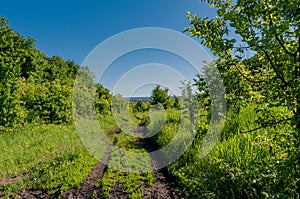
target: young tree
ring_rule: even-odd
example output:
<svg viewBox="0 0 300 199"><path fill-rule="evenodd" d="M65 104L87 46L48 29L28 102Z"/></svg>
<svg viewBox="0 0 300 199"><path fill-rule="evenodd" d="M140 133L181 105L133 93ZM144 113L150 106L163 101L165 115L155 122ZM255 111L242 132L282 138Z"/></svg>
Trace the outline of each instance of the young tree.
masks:
<svg viewBox="0 0 300 199"><path fill-rule="evenodd" d="M161 85L157 85L152 91L152 94L150 99L150 103L153 105L157 104L161 104L165 109L170 108L173 106L173 102L168 94L168 90L167 88L163 89L159 86Z"/></svg>
<svg viewBox="0 0 300 199"><path fill-rule="evenodd" d="M195 120L195 119L199 110L198 103L196 100L196 98L193 93L192 85L190 81L181 81L182 87L181 86L183 104L183 108L186 108L189 116L189 120L190 120L193 125Z"/></svg>

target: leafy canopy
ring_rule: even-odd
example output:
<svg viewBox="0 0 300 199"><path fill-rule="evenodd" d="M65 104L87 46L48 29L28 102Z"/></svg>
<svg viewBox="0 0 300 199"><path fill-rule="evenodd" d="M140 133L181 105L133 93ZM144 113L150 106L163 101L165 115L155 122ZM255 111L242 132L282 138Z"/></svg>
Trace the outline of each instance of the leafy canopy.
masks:
<svg viewBox="0 0 300 199"><path fill-rule="evenodd" d="M205 18L200 18L197 14L193 15L188 11L187 16L190 22L190 26L185 31L189 32L192 37L197 36L202 43L212 51L217 58L216 63L224 80L226 87L227 94L241 95L237 91L242 88L241 96L245 94L247 98L253 98L253 101L264 105L264 107L281 106L287 106L293 113L292 120L300 130L300 31L299 27L300 23L300 13L299 2L296 0L283 1L269 0L239 0L235 1L225 0L202 0L208 3L212 7L217 9L218 16L212 19Z"/></svg>

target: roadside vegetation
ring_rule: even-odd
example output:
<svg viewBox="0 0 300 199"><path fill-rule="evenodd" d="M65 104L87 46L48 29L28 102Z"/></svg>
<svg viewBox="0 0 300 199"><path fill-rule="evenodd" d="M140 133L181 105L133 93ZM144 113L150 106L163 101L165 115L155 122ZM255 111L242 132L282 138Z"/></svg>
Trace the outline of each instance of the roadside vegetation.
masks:
<svg viewBox="0 0 300 199"><path fill-rule="evenodd" d="M9 197L19 192L24 188L30 188L39 190L43 190L50 193L60 192L64 192L70 187L78 185L86 176L94 165L96 164L97 160L93 158L81 143L79 136L73 127L62 125L50 124L52 125L29 125L21 129L14 132L1 134L1 162L0 166L1 174L1 182L0 197Z"/></svg>
<svg viewBox="0 0 300 199"><path fill-rule="evenodd" d="M182 82L182 96L171 96L168 90L158 85L154 87L149 101L128 102L120 95L112 95L108 89L92 81L93 76L87 67L80 67L72 61L66 61L58 56L48 57L34 47L34 40L23 36L13 31L4 17L0 19L0 198L20 197L23 192L37 190L50 196L62 197L63 193L79 186L99 161L85 147L75 128L74 121L77 117L88 117L95 111L103 132L111 143L108 166L102 177L96 184L96 189L89 196L96 197L125 196L129 198L142 198L146 190L154 184L157 179L151 168L152 161L146 150L144 140L132 135L143 134L156 149L161 149L166 161L170 161L166 169L182 198L299 198L300 188L300 86L300 20L298 1L255 1L245 0L243 1L204 1L216 9L218 15L214 18L201 18L196 14L186 12L190 25L183 31L195 37L213 53L216 60L205 65L201 74L196 74L193 82ZM212 117L220 118L225 122L218 140L207 154L201 153L209 129L213 126ZM225 104L220 97L209 92L220 82L214 69L218 69L224 85L227 113L213 113L217 110L211 102L218 102L218 109ZM77 96L72 96L75 78L79 71L79 78L86 78L86 85L82 84ZM133 154L123 152L146 153L138 160ZM130 119L136 128L127 128L125 124ZM95 107L89 106L88 99L95 100ZM130 118L124 118L124 110L129 111ZM176 158L176 153L183 149L184 153ZM72 100L77 104L72 108ZM93 91L95 95L91 96L89 91ZM113 113L121 117L116 119Z"/></svg>

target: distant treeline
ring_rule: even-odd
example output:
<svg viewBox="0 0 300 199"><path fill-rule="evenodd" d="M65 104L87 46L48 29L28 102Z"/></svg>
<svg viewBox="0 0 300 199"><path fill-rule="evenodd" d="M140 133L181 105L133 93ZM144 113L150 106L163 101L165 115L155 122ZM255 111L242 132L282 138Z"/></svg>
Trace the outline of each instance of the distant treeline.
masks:
<svg viewBox="0 0 300 199"><path fill-rule="evenodd" d="M127 101L134 102L136 102L140 100L141 101L145 102L149 102L151 98L152 97L124 97Z"/></svg>

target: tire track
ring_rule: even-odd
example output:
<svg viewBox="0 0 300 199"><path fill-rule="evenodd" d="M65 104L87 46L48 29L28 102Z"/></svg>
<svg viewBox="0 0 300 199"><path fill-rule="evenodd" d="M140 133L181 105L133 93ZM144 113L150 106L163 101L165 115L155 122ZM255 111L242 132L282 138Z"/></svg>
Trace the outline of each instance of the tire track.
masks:
<svg viewBox="0 0 300 199"><path fill-rule="evenodd" d="M152 171L156 178L156 180L151 187L147 188L144 193L143 198L147 198L166 199L176 199L181 198L177 192L176 191L173 184L171 183L173 179L169 176L166 168L158 169L160 164L158 164L165 160L163 152L157 151L156 143L151 142L151 139L147 138L141 140L143 148L148 152L151 158L151 165ZM139 126L138 131L143 133L144 135L147 133L147 129L143 126ZM149 153L156 150L156 154L152 153L151 154Z"/></svg>
<svg viewBox="0 0 300 199"><path fill-rule="evenodd" d="M84 199L92 197L93 193L98 191L98 189L96 185L103 176L105 172L107 169L107 164L109 160L111 150L111 146L109 146L100 162L96 164L87 176L79 186L79 187L70 189L61 196L61 198L66 199L75 199L73 198L80 199Z"/></svg>
<svg viewBox="0 0 300 199"><path fill-rule="evenodd" d="M102 195L101 191L97 185L102 178L107 169L107 164L110 158L110 155L113 144L107 147L105 154L102 159L97 163L78 187L71 188L67 191L61 195L59 190L52 194L45 193L40 190L23 189L22 192L18 196L18 198L25 198L29 199L38 198L52 198L73 199L100 198L106 198ZM154 143L149 139L140 139L139 141L141 148L144 148L149 154L151 158L151 168L156 180L151 187L147 187L143 194L143 198L170 199L175 199L182 198L176 191L172 182L172 178L169 176L166 168L159 169L159 161L163 161L164 157L164 154L158 152L156 155L150 154L151 151L158 150ZM128 194L121 192L116 193L112 193L109 198L119 197L117 198L128 198ZM142 126L138 126L133 132L140 133L147 133L147 129ZM121 132L121 130L119 127L112 131L109 135L117 134Z"/></svg>

